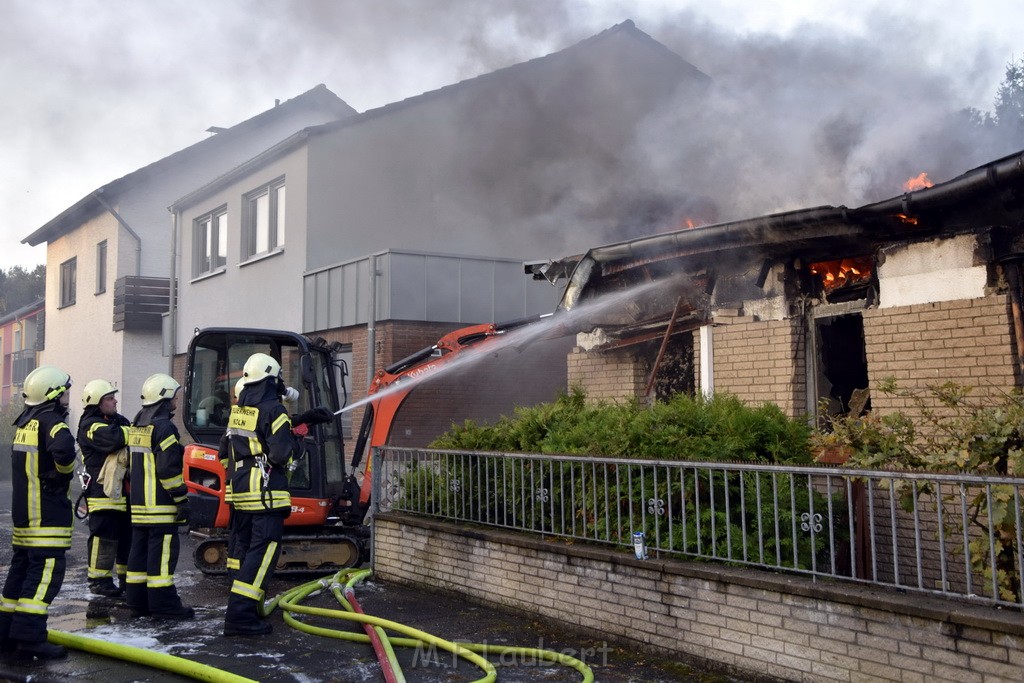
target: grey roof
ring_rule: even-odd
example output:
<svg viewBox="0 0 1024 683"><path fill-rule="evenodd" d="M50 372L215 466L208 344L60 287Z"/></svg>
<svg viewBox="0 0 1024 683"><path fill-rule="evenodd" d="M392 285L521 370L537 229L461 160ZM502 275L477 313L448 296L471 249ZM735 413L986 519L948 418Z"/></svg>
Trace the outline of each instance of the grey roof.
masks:
<svg viewBox="0 0 1024 683"><path fill-rule="evenodd" d="M22 242L33 246L53 240L75 229L85 220L103 211L103 207L96 195L101 193L109 201L115 201L118 194L172 165L186 162L198 155L214 149L240 137L268 122L294 111L309 108L320 108L335 112L340 118L356 111L327 88L324 84L320 84L299 95L223 131L108 183L87 195L23 239Z"/></svg>

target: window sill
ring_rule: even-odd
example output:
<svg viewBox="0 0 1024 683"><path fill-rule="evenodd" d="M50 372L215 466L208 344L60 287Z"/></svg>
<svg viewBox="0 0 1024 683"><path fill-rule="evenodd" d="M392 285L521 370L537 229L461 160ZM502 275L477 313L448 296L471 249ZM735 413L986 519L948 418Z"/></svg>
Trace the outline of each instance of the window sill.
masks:
<svg viewBox="0 0 1024 683"><path fill-rule="evenodd" d="M241 268L267 259L278 255L284 253L284 247L282 246L260 254L255 255L240 263L237 265Z"/></svg>
<svg viewBox="0 0 1024 683"><path fill-rule="evenodd" d="M226 272L226 267L222 266L214 270L204 273L203 273L195 277L190 280L190 284L196 283L222 274Z"/></svg>
<svg viewBox="0 0 1024 683"><path fill-rule="evenodd" d="M74 306L76 302L72 301L67 303L59 305L58 304L57 310L60 310Z"/></svg>

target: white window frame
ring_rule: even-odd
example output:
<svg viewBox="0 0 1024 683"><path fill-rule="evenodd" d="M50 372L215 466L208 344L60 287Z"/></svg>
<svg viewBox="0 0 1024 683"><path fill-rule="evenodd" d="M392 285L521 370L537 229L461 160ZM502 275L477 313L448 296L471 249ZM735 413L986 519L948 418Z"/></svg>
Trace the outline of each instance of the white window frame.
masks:
<svg viewBox="0 0 1024 683"><path fill-rule="evenodd" d="M225 268L227 257L228 217L227 206L223 205L193 220L193 278L217 272Z"/></svg>
<svg viewBox="0 0 1024 683"><path fill-rule="evenodd" d="M242 261L253 259L281 250L284 245L286 222L286 204L285 179L283 176L246 194L243 198Z"/></svg>

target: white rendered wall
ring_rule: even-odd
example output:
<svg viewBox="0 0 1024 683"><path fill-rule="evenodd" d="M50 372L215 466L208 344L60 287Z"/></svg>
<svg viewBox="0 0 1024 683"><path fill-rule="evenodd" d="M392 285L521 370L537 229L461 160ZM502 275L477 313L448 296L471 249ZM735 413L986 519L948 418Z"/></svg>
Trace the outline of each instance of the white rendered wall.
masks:
<svg viewBox="0 0 1024 683"><path fill-rule="evenodd" d="M984 296L987 282L987 266L976 263L975 254L978 239L973 235L961 235L951 238L901 246L883 250L884 261L878 268L880 295L879 308L887 308L924 303L978 298Z"/></svg>

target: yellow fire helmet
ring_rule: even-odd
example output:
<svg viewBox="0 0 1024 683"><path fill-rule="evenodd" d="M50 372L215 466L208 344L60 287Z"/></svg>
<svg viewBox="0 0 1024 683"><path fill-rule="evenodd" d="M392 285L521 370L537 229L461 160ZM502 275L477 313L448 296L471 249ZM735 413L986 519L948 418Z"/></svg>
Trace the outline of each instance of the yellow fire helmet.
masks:
<svg viewBox="0 0 1024 683"><path fill-rule="evenodd" d="M109 382L103 379L96 379L87 383L83 389L82 400L84 406L97 406L103 398L111 394L120 391Z"/></svg>
<svg viewBox="0 0 1024 683"><path fill-rule="evenodd" d="M268 377L280 377L281 373L281 367L278 361L268 354L262 353L255 353L250 356L243 367L243 385L247 385L258 382Z"/></svg>
<svg viewBox="0 0 1024 683"><path fill-rule="evenodd" d="M56 398L67 391L71 385L71 379L68 373L56 367L43 365L33 370L25 378L22 394L27 406L37 406Z"/></svg>
<svg viewBox="0 0 1024 683"><path fill-rule="evenodd" d="M143 406L148 406L153 405L162 400L168 399L172 398L180 387L180 384L172 377L164 373L156 373L147 378L143 384L141 396Z"/></svg>

